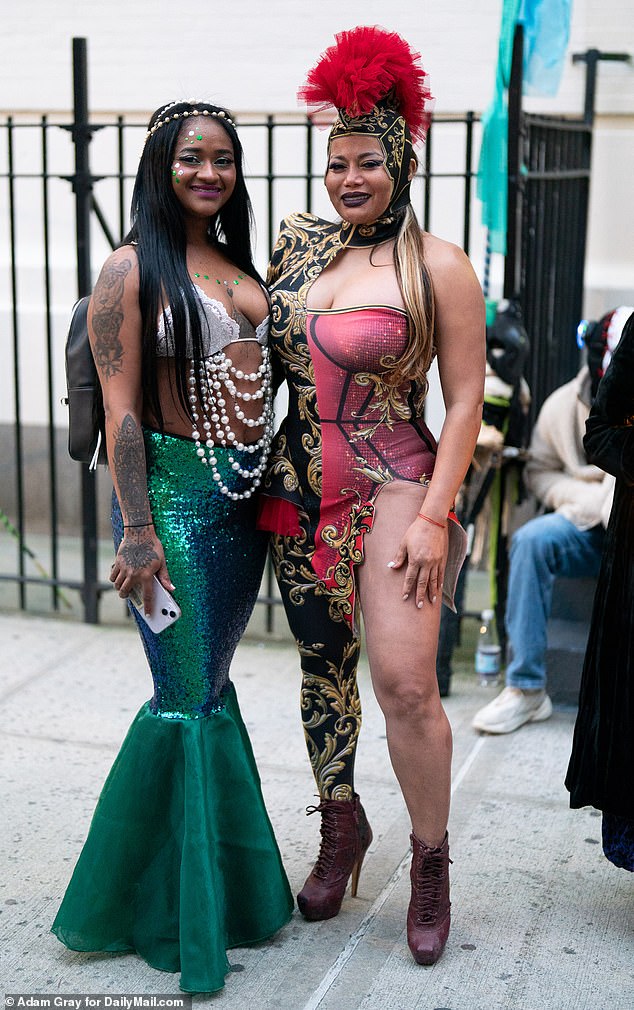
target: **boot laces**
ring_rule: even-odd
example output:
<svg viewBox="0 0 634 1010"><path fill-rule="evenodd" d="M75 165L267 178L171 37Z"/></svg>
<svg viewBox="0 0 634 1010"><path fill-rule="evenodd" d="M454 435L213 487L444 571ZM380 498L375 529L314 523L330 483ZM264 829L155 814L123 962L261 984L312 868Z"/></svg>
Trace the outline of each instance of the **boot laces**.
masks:
<svg viewBox="0 0 634 1010"><path fill-rule="evenodd" d="M434 922L437 916L441 900L445 874L443 856L441 852L428 852L416 862L415 870L416 884L414 894L414 902L417 920L420 925Z"/></svg>
<svg viewBox="0 0 634 1010"><path fill-rule="evenodd" d="M334 863L338 848L339 835L338 826L339 812L327 803L322 803L317 806L306 807L308 816L318 811L322 815L320 828L321 840L318 856L312 871L313 875L320 878L326 878Z"/></svg>

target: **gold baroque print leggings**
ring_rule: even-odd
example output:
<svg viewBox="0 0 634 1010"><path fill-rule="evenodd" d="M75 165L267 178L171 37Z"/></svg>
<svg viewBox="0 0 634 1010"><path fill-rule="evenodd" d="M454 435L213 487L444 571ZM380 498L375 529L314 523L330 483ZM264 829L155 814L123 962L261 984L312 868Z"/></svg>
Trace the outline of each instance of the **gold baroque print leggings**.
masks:
<svg viewBox="0 0 634 1010"><path fill-rule="evenodd" d="M338 601L323 589L310 565L311 550L305 537L288 537L272 535L271 551L277 579L288 621L299 651L302 673L301 698L301 715L310 760L320 798L344 801L352 799L354 792L354 765L357 742L361 725L361 706L357 686L357 669L360 647L359 638L337 610Z"/></svg>

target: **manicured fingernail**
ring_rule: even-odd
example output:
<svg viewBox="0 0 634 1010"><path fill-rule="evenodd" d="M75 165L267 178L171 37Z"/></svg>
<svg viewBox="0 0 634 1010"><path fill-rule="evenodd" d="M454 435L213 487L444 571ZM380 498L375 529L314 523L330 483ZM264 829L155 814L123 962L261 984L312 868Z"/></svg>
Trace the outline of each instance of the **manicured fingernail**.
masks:
<svg viewBox="0 0 634 1010"><path fill-rule="evenodd" d="M170 588L171 590L175 590L176 587L170 581Z"/></svg>
<svg viewBox="0 0 634 1010"><path fill-rule="evenodd" d="M417 603L417 607L418 609L422 609L423 605L423 603L422 601Z"/></svg>
<svg viewBox="0 0 634 1010"><path fill-rule="evenodd" d="M389 568L393 568L395 566L395 562L393 561L391 561L387 563L387 567Z"/></svg>
<svg viewBox="0 0 634 1010"><path fill-rule="evenodd" d="M435 603L437 599L437 597L435 596L433 596L432 601L432 603Z"/></svg>
<svg viewBox="0 0 634 1010"><path fill-rule="evenodd" d="M404 600L402 601L406 601L409 597L409 594L404 594L402 598Z"/></svg>

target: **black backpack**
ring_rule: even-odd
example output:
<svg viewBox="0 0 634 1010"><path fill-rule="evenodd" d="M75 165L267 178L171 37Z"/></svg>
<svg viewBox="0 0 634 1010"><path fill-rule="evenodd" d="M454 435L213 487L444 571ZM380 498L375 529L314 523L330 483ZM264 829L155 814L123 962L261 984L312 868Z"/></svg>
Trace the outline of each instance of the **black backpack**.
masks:
<svg viewBox="0 0 634 1010"><path fill-rule="evenodd" d="M74 305L65 346L65 357L67 388L67 396L65 400L69 410L69 455L75 460L89 464L90 469L95 469L98 464L107 464L105 429L105 420L101 388L90 345L87 326L87 313L90 296L84 296Z"/></svg>

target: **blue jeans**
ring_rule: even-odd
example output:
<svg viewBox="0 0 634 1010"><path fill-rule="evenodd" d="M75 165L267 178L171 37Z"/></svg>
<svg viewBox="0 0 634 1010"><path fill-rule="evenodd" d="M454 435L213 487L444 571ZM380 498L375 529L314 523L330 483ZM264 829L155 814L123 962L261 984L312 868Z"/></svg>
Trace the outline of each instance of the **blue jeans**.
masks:
<svg viewBox="0 0 634 1010"><path fill-rule="evenodd" d="M523 689L544 689L546 685L545 659L547 644L547 624L551 610L553 586L556 576L577 577L596 577L599 571L605 531L600 524L587 531L579 531L573 523L555 512L531 520L517 530L512 539L505 621L511 656L506 672L506 685Z"/></svg>

